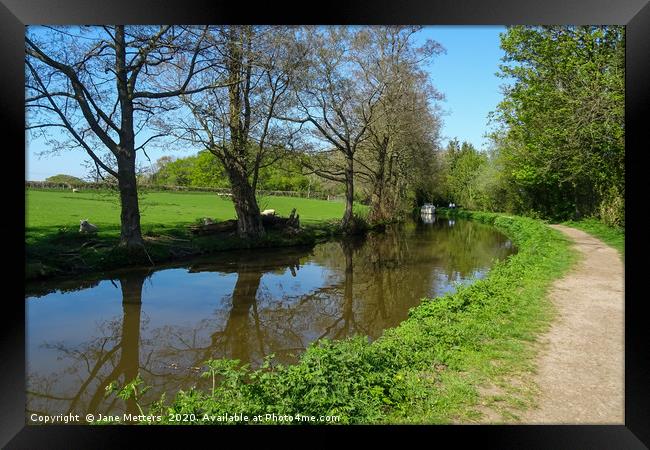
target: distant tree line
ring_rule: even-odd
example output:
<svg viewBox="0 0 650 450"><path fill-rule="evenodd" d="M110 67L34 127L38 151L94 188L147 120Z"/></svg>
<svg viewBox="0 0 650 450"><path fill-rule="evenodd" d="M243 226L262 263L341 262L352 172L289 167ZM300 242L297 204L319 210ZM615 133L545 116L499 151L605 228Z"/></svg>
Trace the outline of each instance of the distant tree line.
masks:
<svg viewBox="0 0 650 450"><path fill-rule="evenodd" d="M150 168L139 175L139 182L146 185L224 188L230 188L230 183L227 177L227 173L220 161L207 151L199 151L196 155L176 158L169 156L164 156L158 159ZM319 177L302 174L300 162L288 156L268 166L261 169L258 178L257 189L263 190L307 192L311 191L325 192L333 195L341 193L341 189L335 189L325 186Z"/></svg>
<svg viewBox="0 0 650 450"><path fill-rule="evenodd" d="M83 179L74 176L63 174L56 174L58 175L51 176L45 179L45 181L51 183L55 183L75 185L82 185L86 183Z"/></svg>

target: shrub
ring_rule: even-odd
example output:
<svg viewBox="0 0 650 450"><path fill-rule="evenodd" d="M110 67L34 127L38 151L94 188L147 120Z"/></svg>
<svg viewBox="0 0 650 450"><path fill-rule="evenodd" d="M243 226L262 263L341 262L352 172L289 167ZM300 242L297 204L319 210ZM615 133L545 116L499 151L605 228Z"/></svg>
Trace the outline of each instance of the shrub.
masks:
<svg viewBox="0 0 650 450"><path fill-rule="evenodd" d="M623 195L622 197L616 188L610 188L605 195L598 208L598 215L602 222L611 227L625 227L625 208Z"/></svg>

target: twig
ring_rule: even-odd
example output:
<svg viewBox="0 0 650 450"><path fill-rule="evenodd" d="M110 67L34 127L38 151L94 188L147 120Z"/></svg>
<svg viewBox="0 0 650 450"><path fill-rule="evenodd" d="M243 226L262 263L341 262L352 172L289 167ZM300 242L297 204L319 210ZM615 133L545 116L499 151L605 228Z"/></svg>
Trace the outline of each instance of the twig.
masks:
<svg viewBox="0 0 650 450"><path fill-rule="evenodd" d="M156 266L155 265L149 254L146 249L146 248L143 243L142 245L143 249L149 260L150 261L152 266Z"/></svg>

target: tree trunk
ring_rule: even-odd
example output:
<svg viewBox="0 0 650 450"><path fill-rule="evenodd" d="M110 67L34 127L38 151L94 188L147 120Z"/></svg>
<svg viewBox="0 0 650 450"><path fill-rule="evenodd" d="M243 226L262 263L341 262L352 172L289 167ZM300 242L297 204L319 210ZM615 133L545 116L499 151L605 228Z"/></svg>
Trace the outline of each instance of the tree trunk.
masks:
<svg viewBox="0 0 650 450"><path fill-rule="evenodd" d="M237 229L238 235L242 238L257 238L264 235L264 229L260 212L255 196L255 192L250 185L246 176L235 168L228 171L231 183L232 197L237 216Z"/></svg>
<svg viewBox="0 0 650 450"><path fill-rule="evenodd" d="M385 209L384 188L384 180L378 178L375 183L371 199L371 209L370 218L375 221L380 221L386 219L387 213Z"/></svg>
<svg viewBox="0 0 650 450"><path fill-rule="evenodd" d="M143 242L141 232L139 206L137 191L137 185L135 173L135 151L128 157L122 156L118 158L118 187L120 192L121 210L121 226L120 245L130 249L138 247L143 247Z"/></svg>
<svg viewBox="0 0 650 450"><path fill-rule="evenodd" d="M381 221L386 219L386 212L384 206L385 201L384 196L385 178L385 166L384 168L385 160L384 153L381 153L378 162L379 166L374 183L371 201L371 212L370 216L373 221Z"/></svg>
<svg viewBox="0 0 650 450"><path fill-rule="evenodd" d="M123 383L128 383L136 379L140 370L139 350L140 340L140 327L141 303L123 303L123 315L121 345L121 354L119 364L123 370L124 376ZM126 402L126 413L138 414L137 402L134 397L130 397Z"/></svg>
<svg viewBox="0 0 650 450"><path fill-rule="evenodd" d="M388 137L384 137L384 139L376 144L377 160L377 172L375 173L375 177L371 202L371 209L370 218L375 221L381 221L386 219L388 215L385 206L384 189L386 182L385 176L388 141Z"/></svg>
<svg viewBox="0 0 650 450"><path fill-rule="evenodd" d="M120 109L120 121L119 144L113 151L117 159L118 171L118 185L120 193L121 207L121 228L120 245L130 250L138 248L144 251L144 246L141 233L140 218L135 170L136 153L135 145L133 91L129 87L126 50L126 42L124 25L115 27L115 63L117 90Z"/></svg>
<svg viewBox="0 0 650 450"><path fill-rule="evenodd" d="M354 224L353 209L354 191L353 172L354 174L353 159L347 158L348 166L345 171L345 185L346 189L345 194L346 203L344 215L342 219L341 225L344 231L351 231Z"/></svg>

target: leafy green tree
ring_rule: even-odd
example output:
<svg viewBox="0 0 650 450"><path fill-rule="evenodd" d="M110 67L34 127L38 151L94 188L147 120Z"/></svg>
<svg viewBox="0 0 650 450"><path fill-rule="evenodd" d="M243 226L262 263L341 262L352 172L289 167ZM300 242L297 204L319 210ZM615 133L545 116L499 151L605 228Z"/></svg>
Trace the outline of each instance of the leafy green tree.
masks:
<svg viewBox="0 0 650 450"><path fill-rule="evenodd" d="M62 174L58 174L53 176L52 176L45 179L46 182L57 183L65 183L73 185L78 185L85 184L85 181L79 178L70 175Z"/></svg>
<svg viewBox="0 0 650 450"><path fill-rule="evenodd" d="M155 184L169 186L189 186L191 182L191 177L195 164L196 156L192 156L192 157L167 160L154 176Z"/></svg>
<svg viewBox="0 0 650 450"><path fill-rule="evenodd" d="M193 164L190 173L190 186L199 187L206 187L225 188L229 187L228 177L223 164L208 151L199 151L197 155L192 160Z"/></svg>
<svg viewBox="0 0 650 450"><path fill-rule="evenodd" d="M499 105L495 116L502 126L498 139L501 162L508 180L516 188L511 192L518 197L518 209L556 218L578 217L596 214L615 224L623 224L624 172L624 28L616 26L513 26L501 35L501 46L505 52L500 75L514 79L506 89L504 99Z"/></svg>
<svg viewBox="0 0 650 450"><path fill-rule="evenodd" d="M318 190L319 183L312 180L307 176L302 174L300 161L287 156L277 161L273 165L269 165L260 170L258 185L259 189L268 190L293 191L299 191Z"/></svg>
<svg viewBox="0 0 650 450"><path fill-rule="evenodd" d="M230 188L230 182L222 163L209 152L203 150L194 155L176 159L168 156L162 157L156 162L155 171L151 177L151 183L156 185L198 187ZM259 171L257 187L263 190L271 190L294 191L320 190L320 184L301 173L301 166L299 161L286 157L278 159L274 155L272 164L265 164Z"/></svg>
<svg viewBox="0 0 650 450"><path fill-rule="evenodd" d="M473 145L467 142L459 144L459 140L455 139L450 141L445 152L446 168L446 180L447 196L450 201L469 209L480 209L486 202L484 189L481 189L481 184L485 184L484 176L488 161L487 155L478 151Z"/></svg>

